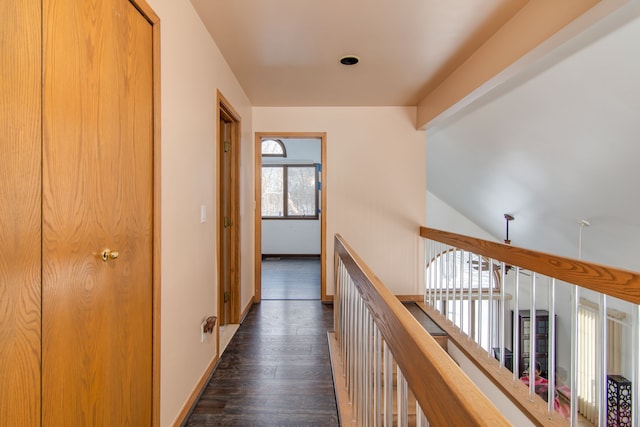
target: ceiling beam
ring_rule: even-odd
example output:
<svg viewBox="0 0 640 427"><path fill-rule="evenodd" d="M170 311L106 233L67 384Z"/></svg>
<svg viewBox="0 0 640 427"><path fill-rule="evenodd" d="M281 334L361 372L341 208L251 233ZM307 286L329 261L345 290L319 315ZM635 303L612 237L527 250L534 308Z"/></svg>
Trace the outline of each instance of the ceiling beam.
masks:
<svg viewBox="0 0 640 427"><path fill-rule="evenodd" d="M435 125L454 114L506 80L520 72L553 49L628 2L629 0L537 0L530 1L468 59L445 80L419 102L417 107L416 128L426 129Z"/></svg>

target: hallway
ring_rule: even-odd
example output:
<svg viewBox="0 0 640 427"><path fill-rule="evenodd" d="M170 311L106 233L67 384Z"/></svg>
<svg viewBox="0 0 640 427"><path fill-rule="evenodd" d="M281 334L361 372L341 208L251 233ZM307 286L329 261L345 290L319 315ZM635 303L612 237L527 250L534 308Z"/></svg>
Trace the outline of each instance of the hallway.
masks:
<svg viewBox="0 0 640 427"><path fill-rule="evenodd" d="M267 257L262 262L262 300L320 300L320 257Z"/></svg>
<svg viewBox="0 0 640 427"><path fill-rule="evenodd" d="M333 309L331 305L323 305L319 300L267 300L253 307L223 354L218 366L185 426L339 426L338 420L327 340L327 330L333 329Z"/></svg>

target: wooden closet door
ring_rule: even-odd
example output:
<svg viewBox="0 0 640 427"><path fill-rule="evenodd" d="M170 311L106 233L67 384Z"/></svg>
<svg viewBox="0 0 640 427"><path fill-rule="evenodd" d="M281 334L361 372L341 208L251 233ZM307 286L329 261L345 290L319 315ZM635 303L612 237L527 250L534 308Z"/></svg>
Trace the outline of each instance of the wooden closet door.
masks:
<svg viewBox="0 0 640 427"><path fill-rule="evenodd" d="M40 423L40 317L41 167L41 62L40 57L41 35L41 6L39 1L13 0L1 0L0 5L0 237L0 424L10 426L34 426Z"/></svg>
<svg viewBox="0 0 640 427"><path fill-rule="evenodd" d="M152 414L152 327L153 137L152 26L128 0L44 0L43 170L42 383L43 402L42 413L43 426L150 426Z"/></svg>

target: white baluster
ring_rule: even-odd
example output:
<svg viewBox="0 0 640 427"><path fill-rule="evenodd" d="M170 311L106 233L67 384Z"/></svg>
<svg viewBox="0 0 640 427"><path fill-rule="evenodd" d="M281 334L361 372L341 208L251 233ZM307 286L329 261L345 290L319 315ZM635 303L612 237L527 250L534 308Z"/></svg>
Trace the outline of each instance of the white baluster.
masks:
<svg viewBox="0 0 640 427"><path fill-rule="evenodd" d="M429 427L429 423L427 417L426 417L422 408L416 400L416 426L419 427Z"/></svg>
<svg viewBox="0 0 640 427"><path fill-rule="evenodd" d="M531 271L530 292L530 310L529 341L530 347L528 375L529 375L529 396L531 400L535 392L536 361L536 335L537 331L536 316L536 273Z"/></svg>
<svg viewBox="0 0 640 427"><path fill-rule="evenodd" d="M346 333L345 335L346 345L345 351L346 355L345 359L347 379L347 390L351 392L351 386L352 372L351 361L353 346L352 348L353 332L352 328L353 308L354 310L353 301L353 290L349 283L345 281L345 289L347 292L348 296L346 312L346 321L345 325ZM349 394L349 401L352 402L350 392Z"/></svg>
<svg viewBox="0 0 640 427"><path fill-rule="evenodd" d="M349 395L349 401L352 402L350 392L351 386L350 382L351 378L351 348L352 332L351 328L352 306L352 296L351 298L352 291L351 287L347 287L347 283L345 280L345 292L347 299L345 306L345 347L343 350L344 354L343 359L345 364L346 384L347 391Z"/></svg>
<svg viewBox="0 0 640 427"><path fill-rule="evenodd" d="M385 341L384 346L384 396L385 394L384 403L384 427L393 427L393 357Z"/></svg>
<svg viewBox="0 0 640 427"><path fill-rule="evenodd" d="M599 424L601 426L607 426L607 385L608 363L608 340L607 307L607 296L601 293L599 303L599 335L600 339L599 352L599 365L599 372L597 388L597 401Z"/></svg>
<svg viewBox="0 0 640 427"><path fill-rule="evenodd" d="M438 304L436 307L441 314L443 314L443 296L442 287L443 275L442 270L443 256L442 249L443 245L440 243L438 254L438 264L437 262L438 267L437 271L438 291Z"/></svg>
<svg viewBox="0 0 640 427"><path fill-rule="evenodd" d="M354 396L356 384L355 372L357 344L356 331L357 301L355 297L356 291L352 282L351 285L351 308L350 310L351 314L349 324L350 336L349 349L349 391L350 401L354 410L353 409L354 422L356 413L355 409L356 403L354 400Z"/></svg>
<svg viewBox="0 0 640 427"><path fill-rule="evenodd" d="M468 270L468 284L467 282L468 288L468 311L467 309L468 316L467 320L468 324L468 336L469 340L474 340L473 319L472 315L473 311L472 306L473 308L472 290L473 286L472 285L473 281L472 270L472 256L471 252L467 252L468 258L468 262L467 266Z"/></svg>
<svg viewBox="0 0 640 427"><path fill-rule="evenodd" d="M451 252L452 262L452 319L454 326L457 326L457 322L456 318L457 312L457 302L456 295L457 279L456 275L457 271L458 251L453 248Z"/></svg>
<svg viewBox="0 0 640 427"><path fill-rule="evenodd" d="M396 373L397 371L397 423L398 427L408 427L408 387L407 382L402 373L399 366L397 365Z"/></svg>
<svg viewBox="0 0 640 427"><path fill-rule="evenodd" d="M489 321L488 324L488 337L487 352L490 358L493 345L493 332L495 327L494 316L493 291L495 279L493 268L493 261L490 257L488 260L488 273L489 289L488 312Z"/></svg>
<svg viewBox="0 0 640 427"><path fill-rule="evenodd" d="M383 421L382 416L382 391L383 391L381 379L382 369L381 362L382 364L382 339L380 331L376 325L375 330L375 358L374 381L374 387L375 391L374 400L374 410L375 416L374 423L375 427L382 426Z"/></svg>
<svg viewBox="0 0 640 427"><path fill-rule="evenodd" d="M370 336L370 319L371 317L367 307L363 299L363 309L364 311L363 326L363 383L362 399L363 403L363 420L366 425L370 425L369 420L369 413L371 396L369 388L370 386L370 371L371 365L370 358L371 352L370 348L371 344Z"/></svg>
<svg viewBox="0 0 640 427"><path fill-rule="evenodd" d="M365 351L364 350L365 343L363 329L365 323L364 320L364 302L359 295L358 302L358 311L357 322L358 326L357 339L358 346L357 369L357 390L356 394L357 408L357 421L361 424L364 417L364 407L363 409L364 401L363 397L364 381L364 368L365 364L364 355Z"/></svg>
<svg viewBox="0 0 640 427"><path fill-rule="evenodd" d="M438 295L439 279L438 280L439 272L439 262L438 249L440 245L438 242L434 247L434 252L431 263L433 271L433 280L432 284L433 292L433 298L431 304L434 309L438 310L439 294Z"/></svg>
<svg viewBox="0 0 640 427"><path fill-rule="evenodd" d="M424 292L424 304L431 304L431 282L430 278L431 274L431 267L430 262L432 241L428 239L424 239L425 241L425 259L424 266L425 270L424 284L425 287Z"/></svg>
<svg viewBox="0 0 640 427"><path fill-rule="evenodd" d="M578 333L578 324L579 320L578 316L579 306L579 287L572 285L571 298L572 296L571 307L571 358L570 381L571 400L570 403L570 423L571 427L578 426L578 369L579 365L578 360L579 356L578 351L578 342L579 338Z"/></svg>
<svg viewBox="0 0 640 427"><path fill-rule="evenodd" d="M547 399L549 416L551 416L555 410L554 405L556 385L556 318L555 314L556 310L555 303L556 281L555 278L551 278L549 288L549 321L548 348L547 352L548 356L548 401Z"/></svg>
<svg viewBox="0 0 640 427"><path fill-rule="evenodd" d="M443 306L443 311L445 315L446 319L450 319L449 307L450 284L451 286L450 277L450 253L451 253L450 249L447 245L445 248L445 278L444 282L445 286L445 298Z"/></svg>
<svg viewBox="0 0 640 427"><path fill-rule="evenodd" d="M519 299L520 277L520 267L516 267L515 272L515 282L514 297L515 301L514 305L513 322L513 329L512 333L513 337L513 359L512 363L513 367L513 378L514 382L519 380L520 362L520 328L518 320L520 308Z"/></svg>
<svg viewBox="0 0 640 427"><path fill-rule="evenodd" d="M634 392L632 392L632 415L631 426L638 426L640 418L638 412L640 409L640 397L638 391L640 389L638 386L640 379L640 305L636 305L634 308L632 323L633 345L631 354L635 356L632 356L632 383Z"/></svg>
<svg viewBox="0 0 640 427"><path fill-rule="evenodd" d="M500 355L499 360L501 368L504 368L505 364L505 300L505 283L506 267L504 262L501 263L500 280L499 284L500 286L500 306L499 333L499 343Z"/></svg>
<svg viewBox="0 0 640 427"><path fill-rule="evenodd" d="M479 347L482 347L482 330L483 310L482 306L483 288L483 266L482 257L478 255L478 277L477 300L478 308L477 313L478 313L476 325L477 333L476 337L476 341Z"/></svg>
<svg viewBox="0 0 640 427"><path fill-rule="evenodd" d="M455 305L459 305L460 317L460 323L458 326L462 332L463 328L462 325L464 325L464 312L463 308L464 294L464 251L457 251L460 255L460 294L458 297L460 303Z"/></svg>

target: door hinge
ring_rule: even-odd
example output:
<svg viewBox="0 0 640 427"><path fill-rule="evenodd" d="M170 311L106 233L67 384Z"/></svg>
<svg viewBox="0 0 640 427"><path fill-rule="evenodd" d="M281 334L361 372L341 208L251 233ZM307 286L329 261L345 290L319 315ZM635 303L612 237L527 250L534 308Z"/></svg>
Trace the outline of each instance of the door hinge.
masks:
<svg viewBox="0 0 640 427"><path fill-rule="evenodd" d="M224 293L224 301L225 303L230 301L231 300L231 296L230 292L226 291Z"/></svg>
<svg viewBox="0 0 640 427"><path fill-rule="evenodd" d="M232 145L230 141L225 141L223 146L224 148L224 152L230 152L231 150Z"/></svg>
<svg viewBox="0 0 640 427"><path fill-rule="evenodd" d="M230 217L226 216L225 215L223 222L224 229L225 228L227 228L231 226L232 225L232 221Z"/></svg>

